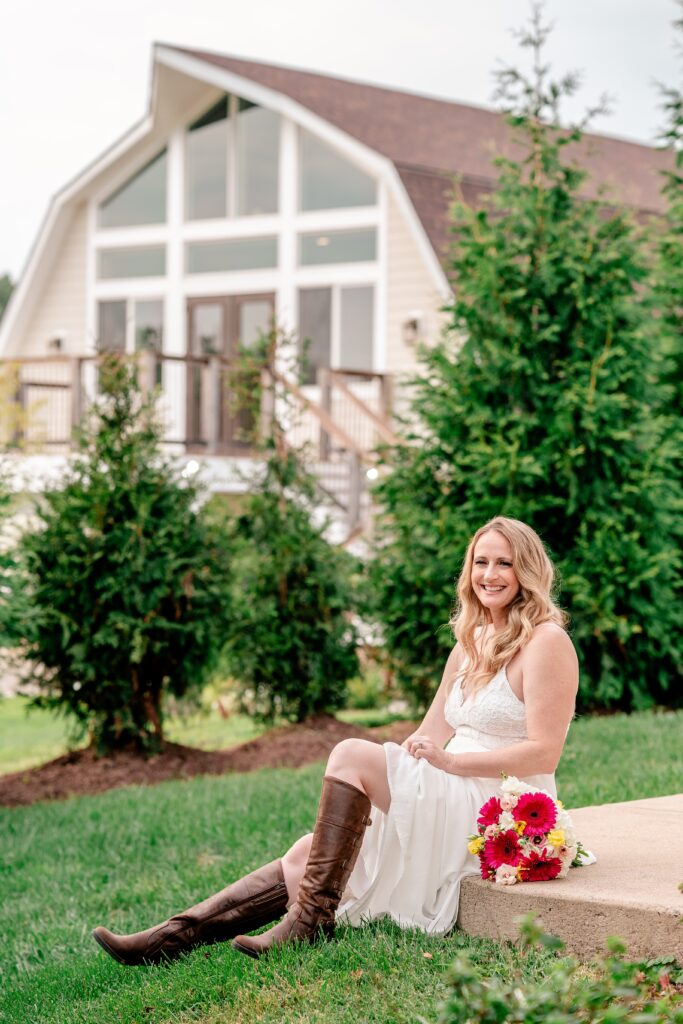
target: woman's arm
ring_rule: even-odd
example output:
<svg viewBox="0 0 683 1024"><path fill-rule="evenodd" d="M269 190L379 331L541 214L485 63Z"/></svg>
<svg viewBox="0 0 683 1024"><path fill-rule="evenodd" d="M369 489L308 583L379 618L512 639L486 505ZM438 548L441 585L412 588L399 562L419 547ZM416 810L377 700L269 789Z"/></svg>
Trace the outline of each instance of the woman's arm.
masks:
<svg viewBox="0 0 683 1024"><path fill-rule="evenodd" d="M457 754L450 754L430 743L411 751L417 757L424 757L435 766L454 774L478 777L495 777L503 773L523 777L536 774L549 774L555 771L563 748L568 727L574 712L575 699L578 686L578 664L575 651L567 634L558 626L548 625L537 628L523 655L522 678L526 712L528 739L519 743L489 751Z"/></svg>
<svg viewBox="0 0 683 1024"><path fill-rule="evenodd" d="M443 747L453 735L453 729L446 721L444 714L445 703L453 680L460 666L462 658L460 649L456 646L452 650L446 662L439 687L431 704L418 729L407 738L402 745L409 749L409 745L418 737L427 738L439 747Z"/></svg>

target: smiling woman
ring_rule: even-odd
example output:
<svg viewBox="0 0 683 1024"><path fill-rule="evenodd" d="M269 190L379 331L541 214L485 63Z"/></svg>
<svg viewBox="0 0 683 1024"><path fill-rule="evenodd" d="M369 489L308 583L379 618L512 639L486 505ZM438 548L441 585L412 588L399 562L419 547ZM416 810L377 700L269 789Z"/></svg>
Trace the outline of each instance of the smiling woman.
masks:
<svg viewBox="0 0 683 1024"><path fill-rule="evenodd" d="M561 625L562 614L551 601L552 567L539 538L525 523L497 517L480 529L470 543L458 585L459 611L453 625L458 642L448 659L439 689L421 727L401 745L348 738L337 745L329 758L314 833L303 836L285 854L194 907L146 931L123 937L98 927L93 935L104 949L122 963L133 964L170 957L197 944L234 938L234 948L254 958L277 946L332 935L337 918L354 925L387 915L403 927L416 927L434 936L446 933L456 924L461 878L479 871L478 860L466 850L481 805L496 793L501 772L520 777L527 783L555 795L554 773L573 712L578 676L576 655ZM277 919L288 910L282 921L261 935L245 934Z"/></svg>

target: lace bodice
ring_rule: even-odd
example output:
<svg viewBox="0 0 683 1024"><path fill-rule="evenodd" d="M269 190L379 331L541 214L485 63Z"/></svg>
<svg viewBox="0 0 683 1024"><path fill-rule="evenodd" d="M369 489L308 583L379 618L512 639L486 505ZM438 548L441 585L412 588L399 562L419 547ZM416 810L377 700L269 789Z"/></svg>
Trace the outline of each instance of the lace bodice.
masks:
<svg viewBox="0 0 683 1024"><path fill-rule="evenodd" d="M454 729L458 737L467 736L490 748L502 746L527 739L525 704L513 693L508 680L505 666L483 688L464 700L459 679L454 682L445 705L444 712L446 720Z"/></svg>

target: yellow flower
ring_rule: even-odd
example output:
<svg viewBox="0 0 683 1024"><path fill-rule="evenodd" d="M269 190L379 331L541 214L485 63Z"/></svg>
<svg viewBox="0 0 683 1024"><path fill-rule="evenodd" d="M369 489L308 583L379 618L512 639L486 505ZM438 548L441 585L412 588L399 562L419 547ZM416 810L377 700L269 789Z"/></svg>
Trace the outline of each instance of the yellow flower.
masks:
<svg viewBox="0 0 683 1024"><path fill-rule="evenodd" d="M564 846L566 841L565 832L563 829L556 829L549 832L547 839L550 845L557 848Z"/></svg>
<svg viewBox="0 0 683 1024"><path fill-rule="evenodd" d="M565 806L563 802L561 800L557 800L556 802L558 807L562 810L563 810Z"/></svg>
<svg viewBox="0 0 683 1024"><path fill-rule="evenodd" d="M522 820L516 822L515 827L516 832L517 831L518 835L522 835L526 826L526 822Z"/></svg>
<svg viewBox="0 0 683 1024"><path fill-rule="evenodd" d="M472 839L468 843L468 850L470 854L474 855L478 855L485 843L484 837L477 837Z"/></svg>

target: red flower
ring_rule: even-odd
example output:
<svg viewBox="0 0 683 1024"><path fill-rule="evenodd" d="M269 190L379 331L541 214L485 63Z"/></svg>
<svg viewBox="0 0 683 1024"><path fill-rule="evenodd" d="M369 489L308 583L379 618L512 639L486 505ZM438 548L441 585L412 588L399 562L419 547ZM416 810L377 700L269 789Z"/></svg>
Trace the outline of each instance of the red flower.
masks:
<svg viewBox="0 0 683 1024"><path fill-rule="evenodd" d="M525 822L524 834L529 836L542 835L554 828L557 820L557 811L554 801L544 793L532 792L521 795L512 813L515 820Z"/></svg>
<svg viewBox="0 0 683 1024"><path fill-rule="evenodd" d="M525 882L551 880L555 878L561 871L562 863L559 858L548 854L546 850L540 852L532 850L527 857L522 857L518 865L521 881Z"/></svg>
<svg viewBox="0 0 683 1024"><path fill-rule="evenodd" d="M484 829L491 824L497 824L498 818L501 813L501 806L499 797L492 797L480 808L479 816L477 820L477 824Z"/></svg>
<svg viewBox="0 0 683 1024"><path fill-rule="evenodd" d="M495 872L496 870L489 862L484 851L479 854L480 868L480 873L483 880L491 880L495 879Z"/></svg>
<svg viewBox="0 0 683 1024"><path fill-rule="evenodd" d="M487 840L484 849L484 853L489 863L493 868L497 868L502 864L517 865L523 856L520 847L517 833L513 830L508 830Z"/></svg>

